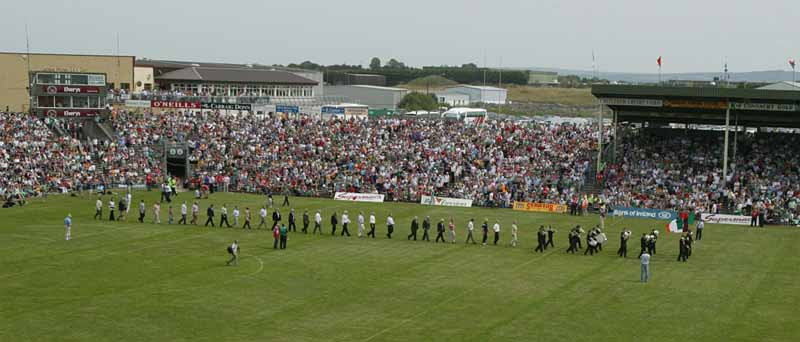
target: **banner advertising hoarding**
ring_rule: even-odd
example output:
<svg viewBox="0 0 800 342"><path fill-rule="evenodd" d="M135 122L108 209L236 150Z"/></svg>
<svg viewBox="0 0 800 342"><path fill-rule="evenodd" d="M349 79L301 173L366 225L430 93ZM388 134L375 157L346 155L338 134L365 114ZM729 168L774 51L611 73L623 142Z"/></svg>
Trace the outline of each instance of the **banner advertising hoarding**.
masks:
<svg viewBox="0 0 800 342"><path fill-rule="evenodd" d="M719 224L742 225L750 225L751 220L750 216L731 215L721 214L714 214L702 213L702 219L707 223Z"/></svg>
<svg viewBox="0 0 800 342"><path fill-rule="evenodd" d="M624 207L618 206L613 208L613 215L618 216L640 218L646 218L662 220L666 220L670 221L678 219L678 212L670 210L650 209L630 207Z"/></svg>
<svg viewBox="0 0 800 342"><path fill-rule="evenodd" d="M514 202L512 210L523 211L541 212L556 213L567 213L567 206L562 204L535 203L533 202Z"/></svg>
<svg viewBox="0 0 800 342"><path fill-rule="evenodd" d="M350 201L359 202L383 202L385 194L375 194L359 193L339 192L335 192L334 200Z"/></svg>
<svg viewBox="0 0 800 342"><path fill-rule="evenodd" d="M471 207L473 201L467 199L449 198L445 197L429 196L423 195L420 203L424 205L442 206L463 207Z"/></svg>

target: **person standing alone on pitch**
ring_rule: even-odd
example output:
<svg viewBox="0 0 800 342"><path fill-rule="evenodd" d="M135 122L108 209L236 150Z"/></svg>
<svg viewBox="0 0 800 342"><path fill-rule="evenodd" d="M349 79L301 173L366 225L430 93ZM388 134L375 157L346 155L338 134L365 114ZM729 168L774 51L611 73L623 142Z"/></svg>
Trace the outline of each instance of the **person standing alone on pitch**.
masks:
<svg viewBox="0 0 800 342"><path fill-rule="evenodd" d="M642 251L644 252L640 255L641 263L641 271L640 280L643 284L648 282L650 277L650 273L649 264L651 256L650 255L647 251Z"/></svg>
<svg viewBox="0 0 800 342"><path fill-rule="evenodd" d="M71 236L72 218L71 214L69 214L65 217L64 221L65 233L65 241L67 241L71 240Z"/></svg>
<svg viewBox="0 0 800 342"><path fill-rule="evenodd" d="M235 240L227 249L228 253L231 254L232 258L226 263L226 266L230 266L233 262L234 266L238 266L238 256L240 249L239 250L238 240Z"/></svg>
<svg viewBox="0 0 800 342"><path fill-rule="evenodd" d="M95 209L96 207L96 214L94 215L94 219L97 219L102 220L102 209L103 203L101 198L99 197L97 198Z"/></svg>

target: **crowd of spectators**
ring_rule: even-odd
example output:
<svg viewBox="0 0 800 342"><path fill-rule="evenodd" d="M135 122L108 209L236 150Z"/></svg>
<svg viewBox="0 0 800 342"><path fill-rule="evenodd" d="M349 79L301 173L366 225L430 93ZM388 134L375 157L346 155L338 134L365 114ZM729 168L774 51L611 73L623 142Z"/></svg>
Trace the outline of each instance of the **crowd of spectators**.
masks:
<svg viewBox="0 0 800 342"><path fill-rule="evenodd" d="M735 140L731 137L729 146L730 166L726 180L722 181L723 135L719 131L649 130L630 130L624 134L619 147L619 163L611 165L605 170L605 186L604 195L611 204L636 207L671 209L696 209L713 213L725 212L748 216L757 211L767 211L771 220L796 221L798 217L797 206L800 194L800 156L794 149L800 142L800 137L796 134L764 133L740 133Z"/></svg>
<svg viewBox="0 0 800 342"><path fill-rule="evenodd" d="M298 195L325 196L337 191L385 193L391 201L418 201L423 194L473 199L477 205L508 207L515 200L564 203L579 192L589 161L590 151L595 148L596 132L588 126L501 122L476 126L450 121L387 119L365 120L325 120L303 116L295 118L193 112L132 114L121 111L109 121L116 133L111 141L81 139L77 133L55 134L40 120L21 114L4 115L1 173L7 175L2 188L18 190L32 196L45 191L69 191L88 187L155 182L164 175L160 147L167 143L186 143L189 147L189 160L197 177L184 180L191 187L208 186L212 189L251 192L292 192Z"/></svg>

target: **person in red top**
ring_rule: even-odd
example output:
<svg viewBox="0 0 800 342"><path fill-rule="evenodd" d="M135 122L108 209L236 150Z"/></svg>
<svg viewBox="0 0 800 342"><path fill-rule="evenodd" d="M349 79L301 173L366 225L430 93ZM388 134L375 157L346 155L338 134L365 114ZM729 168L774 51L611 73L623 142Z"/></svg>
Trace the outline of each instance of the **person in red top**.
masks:
<svg viewBox="0 0 800 342"><path fill-rule="evenodd" d="M751 213L751 221L750 226L753 227L757 227L758 223L759 211L759 209L754 207L754 208Z"/></svg>
<svg viewBox="0 0 800 342"><path fill-rule="evenodd" d="M278 249L279 240L280 236L280 231L278 223L274 224L273 229L274 246L273 247L274 249Z"/></svg>
<svg viewBox="0 0 800 342"><path fill-rule="evenodd" d="M685 231L689 229L689 217L688 212L687 210L683 210L679 213L679 217L682 224L682 230Z"/></svg>

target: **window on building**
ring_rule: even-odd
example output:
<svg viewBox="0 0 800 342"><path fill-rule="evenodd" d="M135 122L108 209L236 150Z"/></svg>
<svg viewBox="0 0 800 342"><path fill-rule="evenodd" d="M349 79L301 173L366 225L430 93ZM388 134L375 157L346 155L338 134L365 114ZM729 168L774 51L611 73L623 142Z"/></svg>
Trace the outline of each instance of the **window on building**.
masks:
<svg viewBox="0 0 800 342"><path fill-rule="evenodd" d="M101 108L100 96L91 96L89 97L88 98L88 107L91 108Z"/></svg>
<svg viewBox="0 0 800 342"><path fill-rule="evenodd" d="M87 84L95 86L101 86L105 84L106 80L106 79L105 75L88 75L88 80Z"/></svg>
<svg viewBox="0 0 800 342"><path fill-rule="evenodd" d="M38 96L37 99L37 106L40 107L45 107L50 108L55 107L55 101L54 96Z"/></svg>
<svg viewBox="0 0 800 342"><path fill-rule="evenodd" d="M72 84L70 82L71 75L69 74L56 74L55 81L56 79L56 84L64 85L68 85Z"/></svg>
<svg viewBox="0 0 800 342"><path fill-rule="evenodd" d="M152 90L152 84L150 83L145 83L144 85L144 89L148 91Z"/></svg>
<svg viewBox="0 0 800 342"><path fill-rule="evenodd" d="M128 90L130 90L130 84L128 83L120 83L120 88L127 91Z"/></svg>
<svg viewBox="0 0 800 342"><path fill-rule="evenodd" d="M55 82L55 75L53 74L37 74L37 82L35 83L42 84L54 84Z"/></svg>
<svg viewBox="0 0 800 342"><path fill-rule="evenodd" d="M75 96L73 97L72 98L72 107L75 108L88 108L89 106L89 101L87 97L85 96Z"/></svg>
<svg viewBox="0 0 800 342"><path fill-rule="evenodd" d="M74 74L70 75L70 83L68 84L77 85L88 85L88 75L83 75Z"/></svg>
<svg viewBox="0 0 800 342"><path fill-rule="evenodd" d="M54 96L55 106L53 107L60 108L68 108L72 106L71 101L71 97L69 96Z"/></svg>
<svg viewBox="0 0 800 342"><path fill-rule="evenodd" d="M112 83L107 83L107 88L110 89L115 89L115 85L112 81Z"/></svg>

